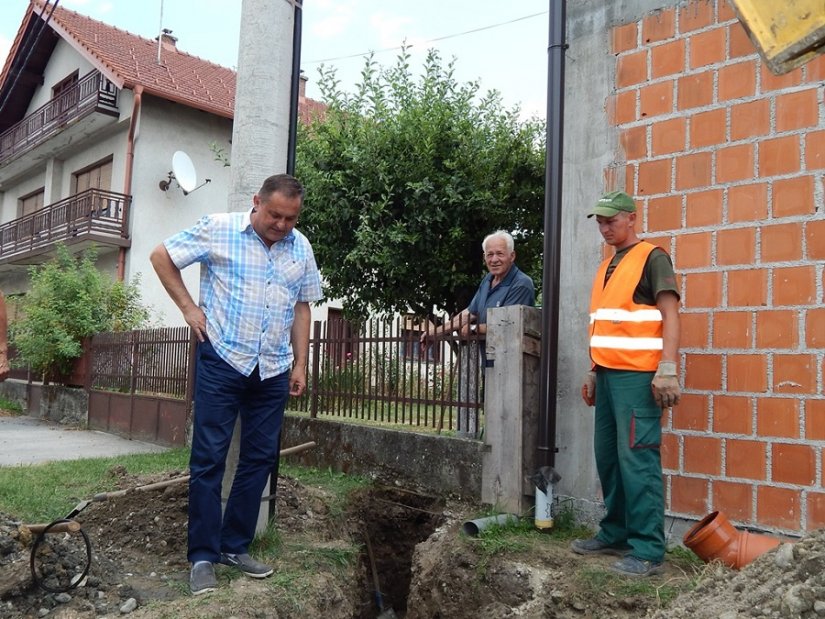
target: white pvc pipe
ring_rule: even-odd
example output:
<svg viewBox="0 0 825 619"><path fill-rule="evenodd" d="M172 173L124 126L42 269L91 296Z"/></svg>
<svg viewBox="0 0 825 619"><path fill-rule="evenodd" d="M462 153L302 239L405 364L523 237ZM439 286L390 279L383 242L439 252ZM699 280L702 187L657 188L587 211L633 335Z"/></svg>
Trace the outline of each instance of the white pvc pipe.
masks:
<svg viewBox="0 0 825 619"><path fill-rule="evenodd" d="M535 486L535 499L534 526L541 531L552 529L553 525L553 519L551 510L553 501L552 494L552 483L547 488L546 492Z"/></svg>
<svg viewBox="0 0 825 619"><path fill-rule="evenodd" d="M510 523L514 523L518 521L518 516L511 514L501 514L473 520L465 522L462 527L462 532L469 536L476 537L480 532L493 525L505 525Z"/></svg>

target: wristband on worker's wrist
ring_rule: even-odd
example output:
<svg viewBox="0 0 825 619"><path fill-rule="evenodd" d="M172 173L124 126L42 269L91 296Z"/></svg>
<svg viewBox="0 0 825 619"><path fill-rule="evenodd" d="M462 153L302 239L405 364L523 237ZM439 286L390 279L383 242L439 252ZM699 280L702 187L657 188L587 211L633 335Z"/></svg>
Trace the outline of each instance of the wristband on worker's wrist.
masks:
<svg viewBox="0 0 825 619"><path fill-rule="evenodd" d="M661 376L677 376L676 367L676 361L663 361L665 360L659 362L657 371L656 373Z"/></svg>

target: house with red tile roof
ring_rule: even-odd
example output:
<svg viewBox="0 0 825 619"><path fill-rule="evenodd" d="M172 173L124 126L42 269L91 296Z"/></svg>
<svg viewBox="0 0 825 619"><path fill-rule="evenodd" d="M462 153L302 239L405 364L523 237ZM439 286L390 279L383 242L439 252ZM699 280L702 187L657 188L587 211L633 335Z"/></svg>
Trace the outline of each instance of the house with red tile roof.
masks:
<svg viewBox="0 0 825 619"><path fill-rule="evenodd" d="M0 76L0 287L7 295L24 294L28 286L28 266L48 261L61 241L75 253L94 243L99 249L99 268L117 278L130 279L142 273L143 300L155 307L165 324L177 324L182 320L152 272L148 257L152 248L169 235L196 222L201 215L228 210L230 174L222 156L230 153L236 77L234 71L183 52L167 31L153 41L42 0L31 0ZM306 98L303 89L299 96L299 114L303 120L323 111L323 104ZM186 191L174 174L173 158L179 150L177 161L189 166ZM183 273L188 285L197 290L197 270Z"/></svg>

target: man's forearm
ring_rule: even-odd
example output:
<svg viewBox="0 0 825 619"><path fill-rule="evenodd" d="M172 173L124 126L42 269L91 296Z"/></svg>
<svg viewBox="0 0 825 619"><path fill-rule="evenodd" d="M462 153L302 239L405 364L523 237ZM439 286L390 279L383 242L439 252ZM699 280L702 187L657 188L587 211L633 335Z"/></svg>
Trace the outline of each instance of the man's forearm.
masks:
<svg viewBox="0 0 825 619"><path fill-rule="evenodd" d="M305 367L308 361L308 357L311 315L311 311L308 303L304 302L297 302L295 308L295 315L292 327L290 333L294 359L294 366L299 367Z"/></svg>
<svg viewBox="0 0 825 619"><path fill-rule="evenodd" d="M657 301L657 305L662 315L663 323L663 339L662 360L667 361L678 362L679 358L680 332L680 328L678 304L678 300L674 294L664 293L658 296Z"/></svg>
<svg viewBox="0 0 825 619"><path fill-rule="evenodd" d="M150 256L150 260L162 284L172 300L184 314L196 306L194 301L184 283L180 271L174 263L164 245L161 244L154 249Z"/></svg>
<svg viewBox="0 0 825 619"><path fill-rule="evenodd" d="M468 309L465 309L455 316L441 325L434 328L432 335L437 335L451 332L456 330L470 322L471 315Z"/></svg>

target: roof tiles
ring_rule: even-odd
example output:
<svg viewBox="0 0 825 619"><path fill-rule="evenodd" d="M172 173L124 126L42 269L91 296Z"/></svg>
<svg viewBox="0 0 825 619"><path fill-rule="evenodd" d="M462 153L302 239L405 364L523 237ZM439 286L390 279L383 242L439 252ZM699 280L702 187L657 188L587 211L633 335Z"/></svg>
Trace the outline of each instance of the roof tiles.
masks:
<svg viewBox="0 0 825 619"><path fill-rule="evenodd" d="M50 25L91 62L120 87L132 89L140 84L146 93L229 118L233 118L235 91L235 72L229 69L183 52L168 44L161 45L160 60L158 64L158 41L144 38L58 6L52 14ZM38 13L43 5L43 0L35 0L29 9Z"/></svg>

